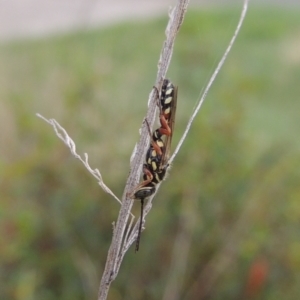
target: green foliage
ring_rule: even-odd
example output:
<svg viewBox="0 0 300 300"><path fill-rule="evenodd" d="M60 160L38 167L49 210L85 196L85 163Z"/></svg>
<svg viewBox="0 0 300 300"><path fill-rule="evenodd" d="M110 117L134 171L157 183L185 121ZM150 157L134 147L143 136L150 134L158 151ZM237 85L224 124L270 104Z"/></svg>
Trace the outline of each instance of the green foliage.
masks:
<svg viewBox="0 0 300 300"><path fill-rule="evenodd" d="M173 292L181 299L199 299L205 295L209 299L299 299L300 220L299 105L299 12L250 9L245 24L186 141L156 199L142 235L140 252L129 251L112 286L109 299L161 299ZM0 47L1 182L0 223L0 299L95 299L112 234L112 223L117 217L119 205L101 190L94 180L56 137L49 126L34 116L36 112L59 121L76 142L78 153L88 152L91 165L100 169L107 185L120 196L128 173L129 161L147 105L146 100L155 78L157 61L161 48L166 19L148 22L121 24L111 28L40 40L14 42ZM234 30L239 12L227 11L192 11L188 13L177 40L169 76L179 87L175 145L183 131L196 100L222 54ZM139 212L138 202L134 209Z"/></svg>

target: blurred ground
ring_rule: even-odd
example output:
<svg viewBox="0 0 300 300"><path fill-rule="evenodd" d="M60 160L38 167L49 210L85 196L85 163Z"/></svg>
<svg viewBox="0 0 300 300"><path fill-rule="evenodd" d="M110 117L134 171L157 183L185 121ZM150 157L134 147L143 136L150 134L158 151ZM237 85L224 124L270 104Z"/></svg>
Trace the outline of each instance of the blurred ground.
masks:
<svg viewBox="0 0 300 300"><path fill-rule="evenodd" d="M45 0L41 1L37 0L0 0L0 41L11 39L27 37L36 37L58 32L62 32L84 28L103 26L117 22L134 18L137 19L142 19L165 14L169 6L174 6L175 0L159 0L145 1L140 5L141 1L137 0L128 0L124 1L114 0L109 1L97 0ZM299 1L293 0L284 1L276 0L254 0L249 4L254 5L282 5L286 6L295 5L299 5ZM211 1L205 0L195 0L190 3L192 5L215 5L219 6L225 3L221 0L215 0ZM231 0L225 2L228 5L242 5L242 0Z"/></svg>
<svg viewBox="0 0 300 300"><path fill-rule="evenodd" d="M96 0L52 1L42 0L43 5L27 0L0 0L0 29L8 37L0 47L0 299L85 300L96 299L99 285L112 235L112 223L118 215L119 205L100 189L96 181L69 152L47 124L34 116L36 112L59 121L75 142L79 154L88 153L90 165L101 170L105 182L117 196L122 194L129 169L130 155L139 136L138 132L145 115L148 95L153 85L167 21L166 11L172 0L162 2L165 8L151 8L141 4L147 1L124 1L128 6L113 6ZM111 288L109 300L163 299L258 300L300 300L300 184L299 96L300 60L300 10L282 6L288 2L262 1L266 7L255 8L256 0L251 3L244 25L230 54L208 95L205 103L154 202L153 208L147 218L138 255L130 248L117 277ZM230 7L215 5L216 9L190 9L178 36L168 76L180 87L173 144L177 144L201 90L206 84L234 31L239 14L242 0L222 2L235 4ZM99 25L101 20L107 27L91 30L75 30ZM141 206L136 202L131 212L138 218ZM109 26L113 21L131 20ZM74 32L59 35L62 30ZM151 12L154 17L144 20ZM22 41L7 39L21 37ZM278 8L270 3L283 5ZM145 7L137 12L137 6Z"/></svg>

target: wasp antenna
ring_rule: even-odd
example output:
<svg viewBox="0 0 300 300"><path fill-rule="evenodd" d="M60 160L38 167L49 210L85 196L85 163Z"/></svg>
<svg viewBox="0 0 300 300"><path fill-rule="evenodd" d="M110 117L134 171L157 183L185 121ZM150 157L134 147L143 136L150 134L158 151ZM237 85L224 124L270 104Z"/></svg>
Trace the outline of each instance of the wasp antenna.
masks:
<svg viewBox="0 0 300 300"><path fill-rule="evenodd" d="M138 234L136 241L135 253L136 252L139 250L139 246L141 234L142 225L143 221L143 212L144 202L144 198L141 198L141 206L140 221L139 225Z"/></svg>

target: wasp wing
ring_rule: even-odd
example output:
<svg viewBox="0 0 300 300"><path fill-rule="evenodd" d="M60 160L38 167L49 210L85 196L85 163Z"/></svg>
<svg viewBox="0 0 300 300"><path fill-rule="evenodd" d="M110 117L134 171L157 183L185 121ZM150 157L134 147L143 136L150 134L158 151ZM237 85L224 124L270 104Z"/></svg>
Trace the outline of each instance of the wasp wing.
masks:
<svg viewBox="0 0 300 300"><path fill-rule="evenodd" d="M178 88L179 87L171 85L173 86L171 87L173 90L171 94L172 95L172 99L170 107L170 113L168 121L168 126L169 126L171 130L171 134L170 135L166 135L164 139L165 149L162 159L162 167L166 166L170 155L172 139L173 134L174 130L175 123L175 119L177 104L177 100Z"/></svg>

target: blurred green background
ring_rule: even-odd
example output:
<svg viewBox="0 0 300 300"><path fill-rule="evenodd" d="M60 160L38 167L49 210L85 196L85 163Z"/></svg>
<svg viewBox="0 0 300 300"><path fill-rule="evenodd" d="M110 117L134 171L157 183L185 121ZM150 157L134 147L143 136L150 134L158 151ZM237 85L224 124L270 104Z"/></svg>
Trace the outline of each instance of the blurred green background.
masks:
<svg viewBox="0 0 300 300"><path fill-rule="evenodd" d="M232 51L213 86L167 179L160 189L142 235L140 250L136 255L133 247L128 251L117 278L112 284L109 296L111 300L142 299L300 299L300 157L299 122L300 102L300 28L299 9L258 9L251 7ZM0 228L0 299L63 299L96 299L100 280L112 234L112 223L117 218L119 204L102 191L94 179L56 136L50 126L35 116L38 111L47 118L54 118L65 128L76 143L78 153L88 152L91 166L100 169L106 183L117 195L121 196L129 170L129 159L138 137L138 131L146 111L148 95L154 83L167 18L152 21L124 23L105 29L34 40L16 41L0 45L0 168L1 175ZM220 10L189 11L176 41L174 56L167 76L180 87L173 147L178 141L201 91L207 82L229 41L239 18L239 10L224 9ZM138 216L139 202L133 207Z"/></svg>

